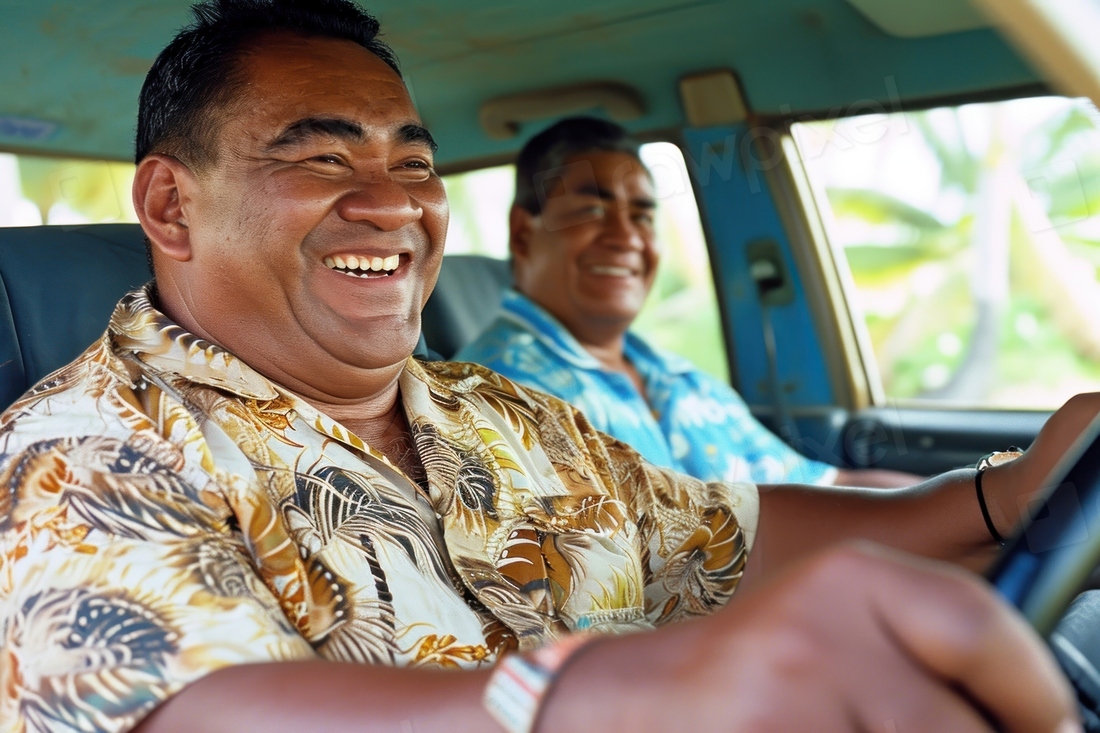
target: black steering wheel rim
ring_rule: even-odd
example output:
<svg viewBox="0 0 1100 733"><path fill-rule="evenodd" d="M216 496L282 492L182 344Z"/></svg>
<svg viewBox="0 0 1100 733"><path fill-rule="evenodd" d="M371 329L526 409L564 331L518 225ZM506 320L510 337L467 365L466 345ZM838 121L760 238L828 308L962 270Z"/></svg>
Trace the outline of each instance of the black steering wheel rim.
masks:
<svg viewBox="0 0 1100 733"><path fill-rule="evenodd" d="M1016 607L1048 643L1076 692L1086 730L1100 732L1100 590L1078 596L1087 578L1100 561L1100 420L1098 416L1082 434L1051 473L1035 500L1027 508L1025 521L989 571L988 578L997 590Z"/></svg>

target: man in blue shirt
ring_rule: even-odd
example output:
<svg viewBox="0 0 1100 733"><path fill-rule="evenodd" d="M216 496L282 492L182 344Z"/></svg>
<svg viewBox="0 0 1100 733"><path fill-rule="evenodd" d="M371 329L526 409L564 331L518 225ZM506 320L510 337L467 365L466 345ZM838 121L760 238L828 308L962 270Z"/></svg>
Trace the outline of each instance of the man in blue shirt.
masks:
<svg viewBox="0 0 1100 733"><path fill-rule="evenodd" d="M619 125L593 118L570 118L557 123L530 140L517 159L516 199L510 212L510 239L515 289L504 296L501 313L488 330L456 356L457 360L479 362L513 379L563 398L580 408L595 427L633 446L650 461L707 480L811 483L874 486L902 486L917 482L917 476L882 470L845 471L800 455L755 420L738 394L677 356L658 351L627 329L643 306L655 277L660 253L653 226L655 199L651 177L639 158L639 147Z"/></svg>

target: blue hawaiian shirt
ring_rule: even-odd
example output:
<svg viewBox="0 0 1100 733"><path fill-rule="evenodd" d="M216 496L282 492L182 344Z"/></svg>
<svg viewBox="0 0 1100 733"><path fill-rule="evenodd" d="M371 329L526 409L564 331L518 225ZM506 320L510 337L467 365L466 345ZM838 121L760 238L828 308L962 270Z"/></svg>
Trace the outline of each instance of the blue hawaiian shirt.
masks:
<svg viewBox="0 0 1100 733"><path fill-rule="evenodd" d="M686 473L706 481L750 481L758 483L782 483L831 484L837 474L835 467L803 457L759 423L751 414L743 399L725 384L696 369L683 358L656 350L635 334L626 334L625 355L642 377L647 394L643 397L627 375L604 368L556 319L525 296L511 290L504 295L499 316L478 339L458 353L455 360L480 363L510 378L564 399L580 409L596 428L632 446L652 463Z"/></svg>

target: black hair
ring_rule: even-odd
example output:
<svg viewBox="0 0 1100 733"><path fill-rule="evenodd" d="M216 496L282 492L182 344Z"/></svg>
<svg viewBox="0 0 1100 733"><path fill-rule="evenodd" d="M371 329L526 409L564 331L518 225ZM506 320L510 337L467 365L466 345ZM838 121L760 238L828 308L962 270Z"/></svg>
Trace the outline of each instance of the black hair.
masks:
<svg viewBox="0 0 1100 733"><path fill-rule="evenodd" d="M514 203L532 214L539 215L546 192L540 190L540 182L546 182L547 173L563 166L569 157L595 151L618 152L627 153L640 161L640 144L620 125L603 119L582 116L563 119L531 138L519 153L516 163L516 182Z"/></svg>
<svg viewBox="0 0 1100 733"><path fill-rule="evenodd" d="M135 147L135 163L152 153L172 154L190 166L201 166L216 160L217 113L231 103L243 84L238 62L248 46L265 33L284 32L352 41L373 53L400 75L397 59L392 50L378 39L379 22L348 0L208 0L192 6L193 23L181 30L159 55L147 75L140 95Z"/></svg>

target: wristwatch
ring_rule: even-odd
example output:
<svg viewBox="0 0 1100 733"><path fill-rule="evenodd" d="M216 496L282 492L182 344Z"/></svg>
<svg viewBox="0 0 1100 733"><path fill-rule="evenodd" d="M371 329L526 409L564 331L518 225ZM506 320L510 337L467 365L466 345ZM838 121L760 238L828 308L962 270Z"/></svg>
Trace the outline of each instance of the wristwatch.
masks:
<svg viewBox="0 0 1100 733"><path fill-rule="evenodd" d="M532 733L535 729L544 700L563 669L581 647L591 640L591 634L573 634L559 641L527 654L512 654L504 657L493 671L484 693L483 703L488 712L510 733Z"/></svg>

